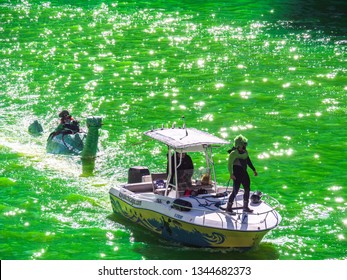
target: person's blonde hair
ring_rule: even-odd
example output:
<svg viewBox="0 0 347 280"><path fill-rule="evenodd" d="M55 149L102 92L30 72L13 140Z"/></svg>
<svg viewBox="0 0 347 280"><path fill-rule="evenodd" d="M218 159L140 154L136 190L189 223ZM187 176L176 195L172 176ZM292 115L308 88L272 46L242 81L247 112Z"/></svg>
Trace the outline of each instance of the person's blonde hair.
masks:
<svg viewBox="0 0 347 280"><path fill-rule="evenodd" d="M240 147L247 146L248 139L242 135L241 134L237 136L234 140L234 147L236 148Z"/></svg>

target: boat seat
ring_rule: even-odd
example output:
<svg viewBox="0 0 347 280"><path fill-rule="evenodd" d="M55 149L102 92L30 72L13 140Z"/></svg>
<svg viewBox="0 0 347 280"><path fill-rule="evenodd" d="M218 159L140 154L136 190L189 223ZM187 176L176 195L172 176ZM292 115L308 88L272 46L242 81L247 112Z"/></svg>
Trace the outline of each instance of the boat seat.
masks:
<svg viewBox="0 0 347 280"><path fill-rule="evenodd" d="M124 186L124 188L128 189L128 190L133 192L136 193L153 192L153 186L152 182L140 182L138 183L129 183Z"/></svg>
<svg viewBox="0 0 347 280"><path fill-rule="evenodd" d="M165 193L165 188L158 188L156 184L154 183L158 180L162 180L166 183L167 175L166 173L151 173L152 186L152 190L154 193L164 195Z"/></svg>

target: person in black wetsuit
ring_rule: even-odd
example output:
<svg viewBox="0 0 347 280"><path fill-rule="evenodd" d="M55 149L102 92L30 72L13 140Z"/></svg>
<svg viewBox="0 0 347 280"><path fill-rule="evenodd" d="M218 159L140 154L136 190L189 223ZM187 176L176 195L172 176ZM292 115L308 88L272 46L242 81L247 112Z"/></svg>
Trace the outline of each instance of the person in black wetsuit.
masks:
<svg viewBox="0 0 347 280"><path fill-rule="evenodd" d="M253 171L255 176L258 175L256 170L249 157L246 148L248 140L244 136L240 135L234 139L234 146L229 152L228 168L230 175L230 177L233 181L233 191L229 198L229 199L226 211L232 214L232 205L242 183L244 190L243 203L243 210L246 212L254 212L248 206L249 199L250 193L250 178L247 169L248 165Z"/></svg>
<svg viewBox="0 0 347 280"><path fill-rule="evenodd" d="M60 123L55 132L59 134L59 133L63 132L65 134L74 134L80 132L79 123L79 122L74 119L69 113L67 110L63 110L59 115L60 119Z"/></svg>
<svg viewBox="0 0 347 280"><path fill-rule="evenodd" d="M67 110L63 110L63 111L59 113L60 121L60 122L57 128L49 135L48 139L50 139L60 134L66 135L67 134L74 134L80 132L79 122L74 119L69 113Z"/></svg>

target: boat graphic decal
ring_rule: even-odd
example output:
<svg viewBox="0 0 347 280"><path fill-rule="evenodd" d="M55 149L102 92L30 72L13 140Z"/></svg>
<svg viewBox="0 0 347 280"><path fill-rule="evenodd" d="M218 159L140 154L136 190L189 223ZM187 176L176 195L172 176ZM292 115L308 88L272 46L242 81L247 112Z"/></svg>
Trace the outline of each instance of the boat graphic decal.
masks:
<svg viewBox="0 0 347 280"><path fill-rule="evenodd" d="M196 226L187 223L183 223L177 220L145 209L135 208L130 205L125 201L120 200L116 197L111 196L111 201L114 212L118 213L137 224L143 226L167 239L177 241L183 243L192 244L197 246L210 247L223 244L226 240L226 237L220 232L206 230L202 228L197 229Z"/></svg>
<svg viewBox="0 0 347 280"><path fill-rule="evenodd" d="M207 234L203 234L202 237L203 238L209 243L217 244L221 244L225 242L225 236L223 234L216 232L211 232L213 233L209 235ZM198 230L197 233L199 233Z"/></svg>
<svg viewBox="0 0 347 280"><path fill-rule="evenodd" d="M116 212L122 215L126 218L149 229L156 232L161 232L162 228L161 223L159 222L155 219L147 219L142 216L142 214L132 208L122 207L119 201L115 199L111 195L111 201L114 212Z"/></svg>

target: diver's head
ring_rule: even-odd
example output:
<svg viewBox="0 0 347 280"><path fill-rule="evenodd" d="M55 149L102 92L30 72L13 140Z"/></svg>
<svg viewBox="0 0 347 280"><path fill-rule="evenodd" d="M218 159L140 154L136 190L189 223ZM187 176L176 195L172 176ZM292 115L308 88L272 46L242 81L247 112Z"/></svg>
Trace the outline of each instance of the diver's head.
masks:
<svg viewBox="0 0 347 280"><path fill-rule="evenodd" d="M246 150L246 149L248 142L247 138L240 134L240 135L237 136L234 140L234 147L240 150Z"/></svg>
<svg viewBox="0 0 347 280"><path fill-rule="evenodd" d="M59 116L60 118L64 118L70 115L68 111L66 110L62 110L64 111L60 112Z"/></svg>

